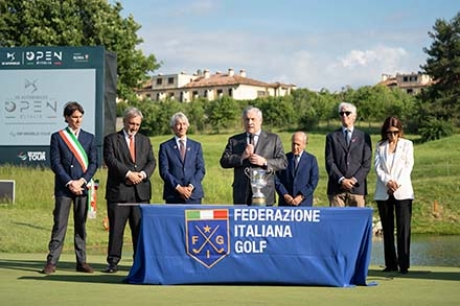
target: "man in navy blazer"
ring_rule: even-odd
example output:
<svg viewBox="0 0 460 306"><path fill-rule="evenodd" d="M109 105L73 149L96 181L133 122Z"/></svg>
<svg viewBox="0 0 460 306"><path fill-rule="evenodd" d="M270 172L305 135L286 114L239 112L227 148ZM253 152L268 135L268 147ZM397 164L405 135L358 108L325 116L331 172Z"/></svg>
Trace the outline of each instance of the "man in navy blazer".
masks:
<svg viewBox="0 0 460 306"><path fill-rule="evenodd" d="M319 177L318 165L316 157L304 150L308 141L308 137L305 132L298 131L293 134L291 140L291 145L292 151L286 154L288 165L286 169L278 171L275 178L275 187L279 197L279 206L313 206L313 195L318 183Z"/></svg>
<svg viewBox="0 0 460 306"><path fill-rule="evenodd" d="M234 204L252 205L252 191L249 179L245 173L245 168L260 168L268 171L273 174L270 175L266 186L261 190L265 197L266 206L274 205L276 201L275 198L274 173L278 170L285 169L287 165L287 161L279 135L261 130L262 120L262 112L257 108L249 106L243 112L243 117L245 132L234 136L230 137L220 160L220 165L224 168L234 168L233 195L233 200Z"/></svg>
<svg viewBox="0 0 460 306"><path fill-rule="evenodd" d="M204 194L202 185L202 181L205 175L205 166L201 144L187 137L187 132L189 125L188 118L181 111L172 116L170 122L170 126L175 135L172 139L166 141L160 144L159 153L159 167L160 175L164 182L163 193L163 198L166 203L193 204L201 204Z"/></svg>
<svg viewBox="0 0 460 306"><path fill-rule="evenodd" d="M143 119L142 112L133 106L125 110L123 121L123 130L109 135L104 138L104 158L108 171L107 185L106 190L107 210L109 222L109 240L107 260L108 265L104 272L115 274L118 270L118 263L121 259L123 242L123 234L128 219L131 232L134 253L136 252L140 227L140 210L136 203L149 203L151 198L151 183L150 179L156 167L156 162L150 140L147 136L138 133Z"/></svg>
<svg viewBox="0 0 460 306"><path fill-rule="evenodd" d="M372 150L371 139L369 135L355 128L354 125L357 115L356 108L353 104L343 102L339 104L338 109L342 124L341 128L333 132L329 133L326 137L325 156L326 170L328 174L328 181L327 192L330 206L342 207L347 206L364 207L367 193L367 176L371 168Z"/></svg>
<svg viewBox="0 0 460 306"><path fill-rule="evenodd" d="M50 160L51 168L55 175L54 193L55 203L53 214L54 223L48 248L47 263L41 272L48 275L54 273L63 248L71 205L74 204L74 245L77 264L75 269L79 272L93 273L93 268L86 263L86 224L88 208L88 192L86 186L91 180L97 169L97 152L94 135L81 129L84 111L82 106L76 102L68 102L64 108L64 118L68 125L65 129L52 134L50 144Z"/></svg>

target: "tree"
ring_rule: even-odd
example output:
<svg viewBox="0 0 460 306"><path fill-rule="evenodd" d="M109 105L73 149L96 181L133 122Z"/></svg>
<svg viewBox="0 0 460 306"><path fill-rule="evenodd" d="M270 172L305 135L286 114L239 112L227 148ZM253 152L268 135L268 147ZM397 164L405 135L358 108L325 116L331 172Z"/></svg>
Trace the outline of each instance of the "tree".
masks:
<svg viewBox="0 0 460 306"><path fill-rule="evenodd" d="M218 133L221 131L233 126L238 116L239 110L238 104L232 97L224 96L216 100L210 102L206 111L209 121L211 125L212 131Z"/></svg>
<svg viewBox="0 0 460 306"><path fill-rule="evenodd" d="M460 21L460 13L459 13L449 22L438 18L433 27L433 32L429 32L429 36L434 40L429 48L424 48L424 52L428 54L427 63L421 67L425 72L433 78L434 84L424 91L422 93L420 97L419 114L423 114L424 118L433 118L437 120L447 121L451 120L459 126L460 120Z"/></svg>
<svg viewBox="0 0 460 306"><path fill-rule="evenodd" d="M328 91L327 89L323 89L318 93L317 97L313 101L312 105L315 110L316 115L318 121L323 120L327 122L327 126L329 129L329 125L331 117L332 110L335 109L336 104L337 100L335 96ZM337 118L337 115L335 111L333 118Z"/></svg>
<svg viewBox="0 0 460 306"><path fill-rule="evenodd" d="M144 41L136 35L141 26L136 23L132 15L126 18L121 17L122 6L119 1L112 5L106 0L75 0L71 1L53 0L0 0L0 47L36 46L104 46L107 50L117 53L118 96L124 98L138 86L141 81L145 80L148 73L160 68L154 55L145 55L135 47Z"/></svg>
<svg viewBox="0 0 460 306"><path fill-rule="evenodd" d="M363 86L355 91L352 98L350 102L356 105L358 117L364 121L368 122L369 127L371 127L371 121L377 119L382 112L384 104L384 96L381 91L371 86Z"/></svg>

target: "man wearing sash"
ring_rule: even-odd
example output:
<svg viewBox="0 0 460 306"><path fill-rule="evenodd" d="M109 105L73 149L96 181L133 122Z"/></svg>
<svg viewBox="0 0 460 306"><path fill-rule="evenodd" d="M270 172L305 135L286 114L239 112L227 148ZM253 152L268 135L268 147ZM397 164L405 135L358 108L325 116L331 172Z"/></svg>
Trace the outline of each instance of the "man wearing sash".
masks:
<svg viewBox="0 0 460 306"><path fill-rule="evenodd" d="M64 108L64 117L68 127L52 134L50 144L50 158L51 168L55 175L55 186L54 190L55 206L53 213L54 222L48 247L49 251L46 264L41 272L48 275L54 273L63 248L68 222L71 207L73 202L74 228L74 246L76 258L76 272L93 273L93 268L86 261L86 224L88 209L88 196L87 185L91 180L97 169L97 152L94 135L82 130L81 126L84 112L83 108L78 102L68 102Z"/></svg>
<svg viewBox="0 0 460 306"><path fill-rule="evenodd" d="M131 107L125 111L123 122L123 130L104 137L104 158L108 171L107 185L106 190L107 210L109 222L109 240L107 260L108 265L104 272L109 273L116 273L118 269L118 264L122 257L123 235L126 224L129 220L134 253L136 252L140 226L140 209L137 203L149 203L151 198L151 184L150 179L156 167L156 163L150 140L147 136L138 133L143 117L142 113L137 108Z"/></svg>

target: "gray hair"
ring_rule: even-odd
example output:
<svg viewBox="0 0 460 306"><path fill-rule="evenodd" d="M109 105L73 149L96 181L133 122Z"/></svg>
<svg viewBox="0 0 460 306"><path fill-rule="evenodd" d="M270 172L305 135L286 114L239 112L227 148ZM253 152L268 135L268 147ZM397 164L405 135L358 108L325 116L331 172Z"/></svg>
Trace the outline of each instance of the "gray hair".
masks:
<svg viewBox="0 0 460 306"><path fill-rule="evenodd" d="M357 114L357 111L356 106L348 102L341 102L338 107L338 112L340 112L343 107L344 107L350 110L353 114Z"/></svg>
<svg viewBox="0 0 460 306"><path fill-rule="evenodd" d="M143 118L143 116L141 111L135 107L128 107L124 112L123 121L124 119L124 121L134 117L140 117L142 120Z"/></svg>
<svg viewBox="0 0 460 306"><path fill-rule="evenodd" d="M263 118L262 113L262 112L259 108L252 106L247 106L243 111L242 116L243 120L249 112L256 112L257 116L260 118L261 122Z"/></svg>
<svg viewBox="0 0 460 306"><path fill-rule="evenodd" d="M170 121L170 125L171 129L176 123L176 122L180 120L185 122L187 126L189 126L189 122L187 117L184 113L180 112L176 112L171 118Z"/></svg>

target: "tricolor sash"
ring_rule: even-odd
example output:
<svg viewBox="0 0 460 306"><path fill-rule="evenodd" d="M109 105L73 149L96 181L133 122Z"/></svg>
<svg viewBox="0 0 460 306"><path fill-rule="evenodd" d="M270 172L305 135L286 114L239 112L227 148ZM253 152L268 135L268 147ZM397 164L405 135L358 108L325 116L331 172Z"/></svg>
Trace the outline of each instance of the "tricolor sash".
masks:
<svg viewBox="0 0 460 306"><path fill-rule="evenodd" d="M84 173L87 170L89 162L88 157L84 149L74 133L71 132L69 126L67 128L59 131L59 134L69 149L73 154L79 163ZM94 184L94 181L92 179L87 183L88 195L88 218L96 218L96 196L97 184Z"/></svg>

